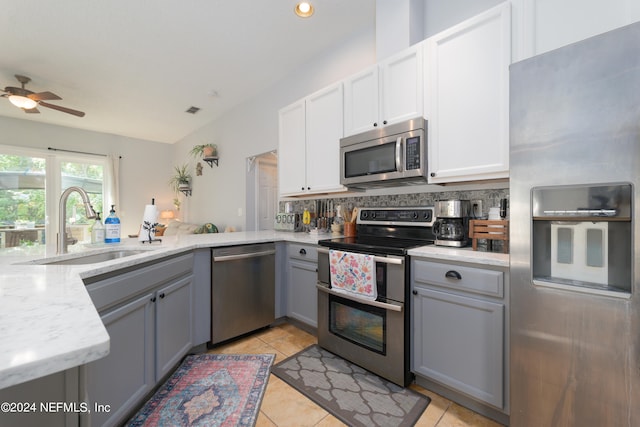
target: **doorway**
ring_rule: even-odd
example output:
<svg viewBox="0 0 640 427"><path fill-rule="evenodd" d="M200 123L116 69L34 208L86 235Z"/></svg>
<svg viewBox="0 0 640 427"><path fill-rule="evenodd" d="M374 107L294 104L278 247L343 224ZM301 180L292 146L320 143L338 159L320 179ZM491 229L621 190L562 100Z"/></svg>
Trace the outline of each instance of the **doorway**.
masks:
<svg viewBox="0 0 640 427"><path fill-rule="evenodd" d="M277 174L277 151L272 151L247 158L246 205L247 212L246 221L246 230L250 231L269 230L273 230L274 226L275 215L277 211L277 201L278 191Z"/></svg>

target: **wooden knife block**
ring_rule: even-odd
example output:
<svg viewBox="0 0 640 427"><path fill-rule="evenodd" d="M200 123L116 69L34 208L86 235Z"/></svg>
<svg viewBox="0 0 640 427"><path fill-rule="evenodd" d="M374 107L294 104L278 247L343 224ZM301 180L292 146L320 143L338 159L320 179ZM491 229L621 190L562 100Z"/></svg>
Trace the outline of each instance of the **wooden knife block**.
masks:
<svg viewBox="0 0 640 427"><path fill-rule="evenodd" d="M495 240L499 240L503 241L503 253L508 253L509 231L509 220L469 220L469 236L472 240L472 249L477 251L478 239Z"/></svg>

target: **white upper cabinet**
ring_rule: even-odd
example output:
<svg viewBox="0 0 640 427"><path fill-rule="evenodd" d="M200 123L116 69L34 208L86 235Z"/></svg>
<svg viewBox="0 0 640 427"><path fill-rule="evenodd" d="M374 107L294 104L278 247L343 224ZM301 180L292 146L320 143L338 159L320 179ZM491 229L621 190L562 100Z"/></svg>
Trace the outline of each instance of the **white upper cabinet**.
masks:
<svg viewBox="0 0 640 427"><path fill-rule="evenodd" d="M284 108L279 111L279 130L278 169L279 175L278 179L280 194L282 196L299 193L304 191L306 187L306 167L305 163L306 151L305 110L305 101L301 100Z"/></svg>
<svg viewBox="0 0 640 427"><path fill-rule="evenodd" d="M279 188L281 197L344 191L347 189L340 185L339 141L343 134L343 87L340 83L332 85L280 110L279 115Z"/></svg>
<svg viewBox="0 0 640 427"><path fill-rule="evenodd" d="M428 147L429 183L440 183L507 178L509 169L508 113L509 109L508 76L511 53L511 25L510 6L508 2L500 5L427 39L425 46L425 116L428 121Z"/></svg>
<svg viewBox="0 0 640 427"><path fill-rule="evenodd" d="M339 143L343 135L343 84L335 84L319 91L306 98L306 177L307 191L317 193L342 191L347 189L340 185L340 166Z"/></svg>
<svg viewBox="0 0 640 427"><path fill-rule="evenodd" d="M423 110L423 73L422 44L417 44L371 67L348 78L344 82L344 135L348 136L415 117L422 116Z"/></svg>

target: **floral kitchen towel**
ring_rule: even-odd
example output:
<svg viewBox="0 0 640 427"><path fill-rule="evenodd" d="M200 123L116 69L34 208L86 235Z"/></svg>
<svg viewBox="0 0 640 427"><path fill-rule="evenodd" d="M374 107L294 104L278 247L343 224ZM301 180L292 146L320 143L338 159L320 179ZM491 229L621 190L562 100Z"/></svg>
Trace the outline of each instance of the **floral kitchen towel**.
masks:
<svg viewBox="0 0 640 427"><path fill-rule="evenodd" d="M331 288L339 292L347 293L357 295L372 300L377 299L377 293L375 271L375 262L373 256L330 249L330 266Z"/></svg>

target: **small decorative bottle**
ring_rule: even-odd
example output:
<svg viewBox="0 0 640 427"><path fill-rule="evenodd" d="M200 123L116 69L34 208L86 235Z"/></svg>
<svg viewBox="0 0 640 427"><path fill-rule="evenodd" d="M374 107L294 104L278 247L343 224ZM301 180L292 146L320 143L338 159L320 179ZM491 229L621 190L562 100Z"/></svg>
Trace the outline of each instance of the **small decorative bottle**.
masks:
<svg viewBox="0 0 640 427"><path fill-rule="evenodd" d="M91 242L95 244L98 243L104 243L105 239L105 228L101 220L99 212L96 212L96 219L93 225L91 233Z"/></svg>
<svg viewBox="0 0 640 427"><path fill-rule="evenodd" d="M116 205L111 205L110 215L105 219L105 243L120 243L120 231L121 227L120 223L120 219L116 216L114 206Z"/></svg>

